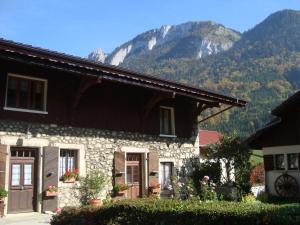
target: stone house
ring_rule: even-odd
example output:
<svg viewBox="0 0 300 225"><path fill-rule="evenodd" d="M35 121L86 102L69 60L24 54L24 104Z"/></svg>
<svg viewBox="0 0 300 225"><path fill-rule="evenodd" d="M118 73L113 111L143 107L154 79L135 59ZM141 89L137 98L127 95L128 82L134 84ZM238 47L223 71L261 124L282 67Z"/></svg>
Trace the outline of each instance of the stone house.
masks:
<svg viewBox="0 0 300 225"><path fill-rule="evenodd" d="M117 183L125 183L133 185L126 197L134 198L147 195L148 185L154 181L160 182L163 190L175 169L182 167L186 159L200 156L197 135L197 117L204 109L226 105L240 107L246 105L245 101L206 91L197 88L112 66L92 62L85 59L1 39L0 46L0 186L4 186L9 193L5 201L5 213L14 213L34 211L40 212L53 210L58 207L79 204L71 193L76 183L64 183L61 179L66 171L79 167L79 175L83 176L92 170L101 170L113 179L107 190ZM45 196L45 191L50 184L58 187L58 196L52 197Z"/></svg>
<svg viewBox="0 0 300 225"><path fill-rule="evenodd" d="M300 101L300 90L293 95L274 109L271 113L276 118L262 129L256 131L253 135L249 137L247 141L252 148L257 149L261 149L263 154L265 173L265 189L267 193L276 196L292 198L296 197L300 198L300 190L299 188L300 182L300 114L299 109Z"/></svg>

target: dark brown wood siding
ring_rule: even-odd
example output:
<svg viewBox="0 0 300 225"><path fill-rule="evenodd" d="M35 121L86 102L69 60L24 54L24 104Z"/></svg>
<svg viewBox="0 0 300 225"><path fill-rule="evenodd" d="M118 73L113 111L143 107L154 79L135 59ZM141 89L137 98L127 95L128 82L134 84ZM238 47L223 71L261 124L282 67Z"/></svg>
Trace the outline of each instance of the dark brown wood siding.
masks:
<svg viewBox="0 0 300 225"><path fill-rule="evenodd" d="M299 145L300 143L300 112L296 109L292 109L288 111L281 117L281 122L269 128L255 140L255 142L258 146L265 147L282 146L295 145Z"/></svg>
<svg viewBox="0 0 300 225"><path fill-rule="evenodd" d="M0 118L16 120L24 120L29 122L52 123L62 125L123 131L136 132L157 135L159 134L159 105L171 106L175 108L175 128L177 137L190 137L192 132L193 122L194 121L193 114L195 102L191 102L188 98L178 96L174 99L171 98L162 100L152 107L146 118L142 119L145 107L153 95L155 94L153 90L123 84L114 82L104 81L100 83L92 85L81 93L80 85L84 77L52 69L46 69L36 66L30 66L23 64L18 64L0 60ZM48 79L47 105L48 115L9 111L3 110L5 103L6 80L8 73L14 73L29 76ZM76 100L78 96L80 96L78 103Z"/></svg>

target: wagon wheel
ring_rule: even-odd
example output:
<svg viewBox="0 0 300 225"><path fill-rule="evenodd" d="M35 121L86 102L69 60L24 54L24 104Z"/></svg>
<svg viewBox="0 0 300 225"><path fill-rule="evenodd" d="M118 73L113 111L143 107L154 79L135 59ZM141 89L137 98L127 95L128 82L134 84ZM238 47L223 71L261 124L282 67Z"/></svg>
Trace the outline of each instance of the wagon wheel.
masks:
<svg viewBox="0 0 300 225"><path fill-rule="evenodd" d="M276 180L274 186L275 184L275 189L277 194L281 197L289 198L292 197L296 196L298 193L299 186L295 178L287 174L281 174Z"/></svg>

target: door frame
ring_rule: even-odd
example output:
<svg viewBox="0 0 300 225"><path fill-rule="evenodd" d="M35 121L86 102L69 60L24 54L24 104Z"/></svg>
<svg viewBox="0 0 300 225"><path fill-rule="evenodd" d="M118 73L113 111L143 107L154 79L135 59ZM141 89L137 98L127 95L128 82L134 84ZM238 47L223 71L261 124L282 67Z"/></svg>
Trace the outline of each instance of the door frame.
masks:
<svg viewBox="0 0 300 225"><path fill-rule="evenodd" d="M22 147L35 148L39 149L37 159L38 157L37 174L37 192L36 211L40 213L42 208L42 173L43 163L41 159L42 158L43 150L43 146L48 146L49 143L47 139L39 138L25 138L13 136L5 135L7 136L3 136L0 138L1 144L2 144L7 146L6 153L7 154L6 161L6 166L5 187L7 191L9 189L10 165L10 147ZM5 204L4 215L7 215L7 202L8 198L5 199Z"/></svg>
<svg viewBox="0 0 300 225"><path fill-rule="evenodd" d="M142 175L142 181L140 186L142 190L142 196L143 198L143 194L147 194L145 192L148 188L148 175L147 177L148 171L148 157L149 149L145 148L139 148L133 147L125 146L121 148L121 151L125 153L125 184L127 184L127 154L140 154L141 156L141 164L145 165L143 166L145 167L140 169L142 169L141 177ZM126 192L126 197L128 197L127 194ZM142 168L142 165L141 166Z"/></svg>
<svg viewBox="0 0 300 225"><path fill-rule="evenodd" d="M33 184L34 182L33 189L33 198L34 196L33 211L31 212L37 212L38 210L38 185L39 165L39 161L40 149L36 147L15 146L9 146L9 150L8 153L9 159L8 163L9 169L7 175L8 173L8 192L10 191L11 187L11 181L12 165L12 161L15 160L22 162L22 158L20 157L11 157L11 154L12 148L26 149L30 150L30 149L35 151L34 161L33 166L34 167L33 174ZM9 211L9 206L10 202L9 199L9 195L7 199L7 204L6 209L7 207L7 213L12 214L23 213L22 211L10 212ZM21 179L23 179L23 174L21 174ZM25 157L25 161L29 159ZM30 212L32 211L27 211Z"/></svg>

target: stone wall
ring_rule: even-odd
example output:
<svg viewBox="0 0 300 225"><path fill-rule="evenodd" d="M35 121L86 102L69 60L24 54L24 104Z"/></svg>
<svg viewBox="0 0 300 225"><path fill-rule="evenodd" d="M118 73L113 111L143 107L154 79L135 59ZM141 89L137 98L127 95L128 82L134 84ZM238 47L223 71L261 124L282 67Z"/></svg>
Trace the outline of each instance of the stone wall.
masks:
<svg viewBox="0 0 300 225"><path fill-rule="evenodd" d="M198 146L195 144L196 138L194 137L190 139L176 138L163 138L158 136L154 136L135 133L121 132L93 129L89 129L69 127L64 127L53 124L35 124L23 122L0 120L0 140L3 144L4 139L10 137L18 137L18 140L34 139L38 141L39 139L43 140L43 145L56 146L59 144L79 144L83 146L85 155L84 154L86 172L96 169L104 172L110 176L112 176L114 152L120 150L124 147L142 148L157 152L160 158L171 158L175 163L175 167L180 167L185 160L194 156L198 151ZM74 185L59 184L59 207L70 205L78 204L74 197L73 189ZM111 184L107 187L111 189Z"/></svg>

